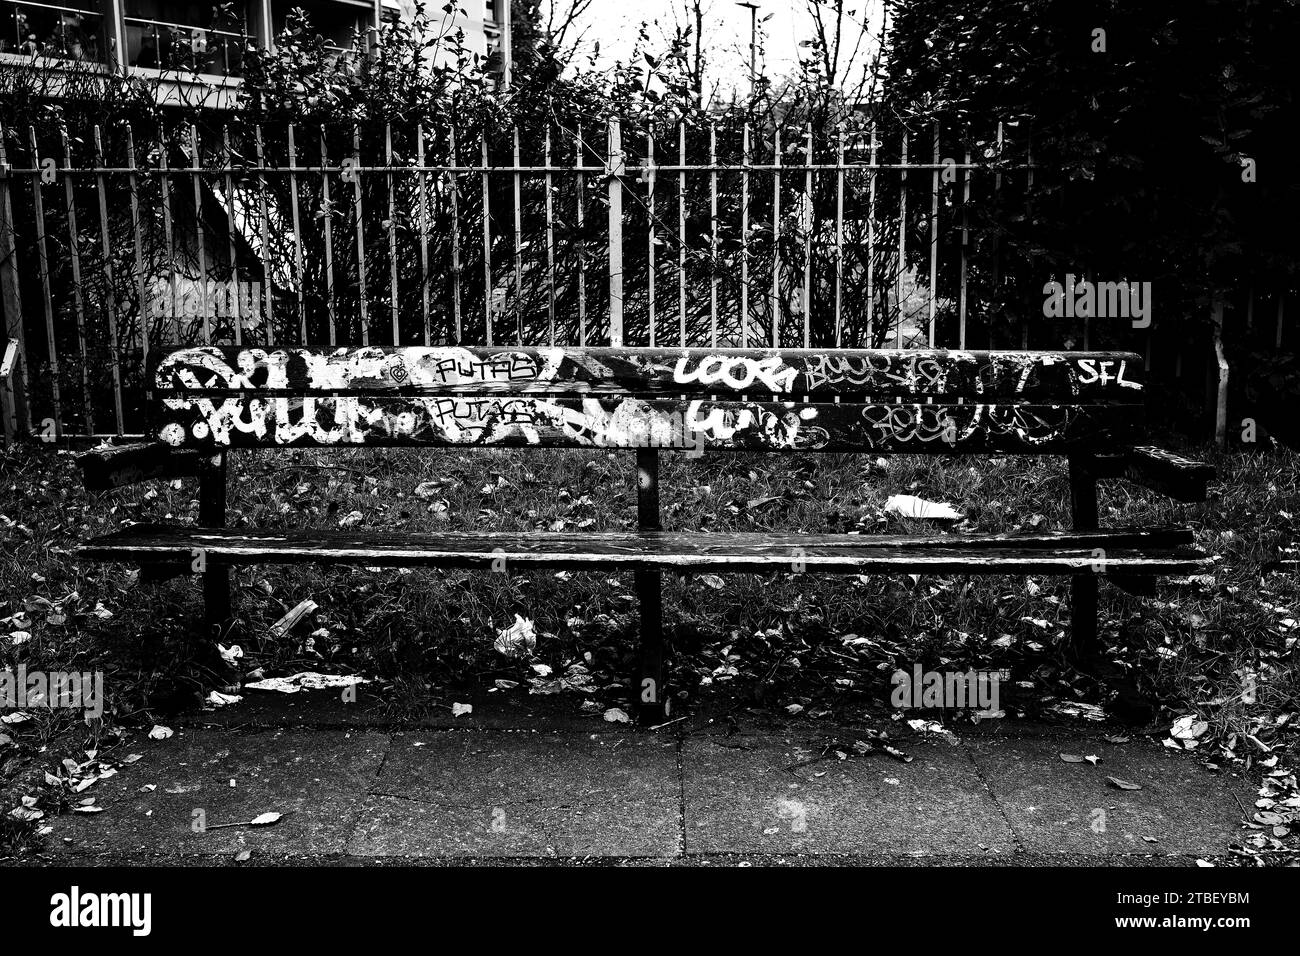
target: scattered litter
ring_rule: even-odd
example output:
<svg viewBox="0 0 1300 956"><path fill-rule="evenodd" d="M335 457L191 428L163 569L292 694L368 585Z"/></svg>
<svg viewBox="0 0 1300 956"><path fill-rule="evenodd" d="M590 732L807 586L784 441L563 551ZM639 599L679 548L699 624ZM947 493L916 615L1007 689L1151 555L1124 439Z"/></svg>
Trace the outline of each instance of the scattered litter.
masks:
<svg viewBox="0 0 1300 956"><path fill-rule="evenodd" d="M225 694L214 690L210 692L205 701L206 704L213 708L218 708L239 703L242 699L242 696L238 695Z"/></svg>
<svg viewBox="0 0 1300 956"><path fill-rule="evenodd" d="M955 735L941 724L935 721L927 721L923 719L914 719L906 721L910 727L917 732L928 733L933 733L953 739L955 739Z"/></svg>
<svg viewBox="0 0 1300 956"><path fill-rule="evenodd" d="M473 704L454 702L451 709L453 717L457 717L465 715L471 714L473 710Z"/></svg>
<svg viewBox="0 0 1300 956"><path fill-rule="evenodd" d="M171 728L161 725L155 724L148 734L149 739L160 740L169 738L173 736L173 732Z"/></svg>
<svg viewBox="0 0 1300 956"><path fill-rule="evenodd" d="M524 657L535 651L537 640L535 626L533 621L516 613L514 623L505 628L498 630L494 645L494 649L508 658Z"/></svg>
<svg viewBox="0 0 1300 956"><path fill-rule="evenodd" d="M305 599L296 605L272 625L268 632L268 637L273 640L278 640L283 638L305 617L318 609L318 604L310 599Z"/></svg>
<svg viewBox="0 0 1300 956"><path fill-rule="evenodd" d="M1099 706L1082 702L1068 701L1070 702L1059 702L1046 709L1050 712L1063 716L1074 717L1080 717L1088 720L1099 721L1105 721L1105 710Z"/></svg>
<svg viewBox="0 0 1300 956"><path fill-rule="evenodd" d="M896 513L904 517L934 520L960 520L965 516L953 508L951 504L934 502L911 495L893 495L888 498L883 509L885 513Z"/></svg>
<svg viewBox="0 0 1300 956"><path fill-rule="evenodd" d="M246 690L274 691L284 693L296 693L302 690L315 690L345 687L369 682L369 680L358 676L326 675L314 672L302 672L286 677L274 677L244 684Z"/></svg>
<svg viewBox="0 0 1300 956"><path fill-rule="evenodd" d="M603 718L606 722L615 723L630 723L629 715L623 710L619 708L609 708L603 712Z"/></svg>

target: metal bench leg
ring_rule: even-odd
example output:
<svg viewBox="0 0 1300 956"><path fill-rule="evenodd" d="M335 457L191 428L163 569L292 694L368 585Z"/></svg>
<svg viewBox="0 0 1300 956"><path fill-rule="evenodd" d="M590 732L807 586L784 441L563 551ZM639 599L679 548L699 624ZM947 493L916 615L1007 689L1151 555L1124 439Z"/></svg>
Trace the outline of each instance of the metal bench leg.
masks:
<svg viewBox="0 0 1300 956"><path fill-rule="evenodd" d="M214 638L224 638L232 619L229 567L196 554L195 560L201 560L204 603L204 621L207 635ZM199 468L199 525L203 527L220 528L226 524L227 472L225 453L219 453L210 458L204 458Z"/></svg>
<svg viewBox="0 0 1300 956"><path fill-rule="evenodd" d="M671 711L671 702L664 680L665 647L662 626L662 589L661 573L656 570L635 571L635 585L640 611L640 650L637 677L633 691L634 706L642 723L656 723L662 721ZM638 510L639 526L642 531L660 531L658 485L658 452L654 449L637 449Z"/></svg>
<svg viewBox="0 0 1300 956"><path fill-rule="evenodd" d="M636 708L642 722L655 723L667 716L671 709L671 705L664 679L665 648L662 630L662 605L661 574L657 571L640 571L635 574L640 610L640 645L639 666L635 691Z"/></svg>
<svg viewBox="0 0 1300 956"><path fill-rule="evenodd" d="M1075 656L1081 658L1095 653L1098 649L1098 578L1093 572L1072 576L1071 603L1072 625L1071 639ZM1098 530L1097 478L1089 468L1087 459L1079 456L1069 456L1072 522L1075 531Z"/></svg>

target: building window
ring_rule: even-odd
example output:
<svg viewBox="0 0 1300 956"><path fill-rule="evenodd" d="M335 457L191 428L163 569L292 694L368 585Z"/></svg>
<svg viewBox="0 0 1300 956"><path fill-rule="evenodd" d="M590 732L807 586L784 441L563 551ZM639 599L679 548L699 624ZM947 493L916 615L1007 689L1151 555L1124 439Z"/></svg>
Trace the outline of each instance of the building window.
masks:
<svg viewBox="0 0 1300 956"><path fill-rule="evenodd" d="M248 2L201 3L172 0L126 0L125 12L126 63L134 67L238 77L242 71L243 55L249 44Z"/></svg>
<svg viewBox="0 0 1300 956"><path fill-rule="evenodd" d="M284 30L288 22L288 15L291 10L300 9L306 13L311 33L322 38L327 48L339 52L355 50L355 40L371 25L374 9L372 0L361 2L354 0L333 0L329 2L305 2L301 0L271 0L272 28L276 36Z"/></svg>
<svg viewBox="0 0 1300 956"><path fill-rule="evenodd" d="M59 3L35 3L0 0L0 53L100 62L104 61L102 23L99 0L65 0Z"/></svg>

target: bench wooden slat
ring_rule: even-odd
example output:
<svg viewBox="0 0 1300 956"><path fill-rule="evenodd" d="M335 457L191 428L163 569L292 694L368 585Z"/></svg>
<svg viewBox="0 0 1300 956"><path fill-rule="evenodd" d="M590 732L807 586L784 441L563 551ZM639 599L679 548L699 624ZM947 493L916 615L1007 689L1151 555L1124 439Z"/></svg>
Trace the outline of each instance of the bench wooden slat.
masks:
<svg viewBox="0 0 1300 956"><path fill-rule="evenodd" d="M793 350L476 347L374 347L267 349L207 346L151 354L150 367L156 368L154 385L160 394L201 393L216 396L251 390L264 394L321 395L336 394L564 394L598 392L639 394L790 396L847 394L889 398L955 398L1039 402L1140 402L1143 392L1144 364L1137 354L1116 352L1012 352L925 350Z"/></svg>
<svg viewBox="0 0 1300 956"><path fill-rule="evenodd" d="M1209 565L1207 556L1182 542L1184 532L1176 530L1093 532L1081 536L1064 533L1027 536L1023 543L1008 535L913 538L840 535L703 534L698 532L591 533L415 533L395 534L324 530L283 531L139 525L85 542L77 551L87 559L190 563L197 551L217 564L325 563L386 566L488 568L504 557L506 568L548 567L598 571L660 569L759 572L803 570L849 574L873 570L915 573L1148 574L1193 573Z"/></svg>
<svg viewBox="0 0 1300 956"><path fill-rule="evenodd" d="M1120 478L1135 482L1179 501L1195 503L1207 500L1209 482L1215 479L1216 469L1210 464L1187 458L1154 446L1139 446L1116 453L1098 456L1095 471L1099 477Z"/></svg>
<svg viewBox="0 0 1300 956"><path fill-rule="evenodd" d="M787 402L724 402L600 397L423 397L390 395L380 397L258 398L250 396L168 398L154 409L158 417L153 433L168 446L204 448L275 446L531 446L554 447L842 451L937 454L993 452L1048 455L1129 445L1141 435L1141 405L849 404L807 404Z"/></svg>
<svg viewBox="0 0 1300 956"><path fill-rule="evenodd" d="M197 451L177 449L168 445L153 442L104 446L93 448L77 456L76 463L81 470L85 488L94 491L104 491L152 479L174 479L197 475L202 457Z"/></svg>

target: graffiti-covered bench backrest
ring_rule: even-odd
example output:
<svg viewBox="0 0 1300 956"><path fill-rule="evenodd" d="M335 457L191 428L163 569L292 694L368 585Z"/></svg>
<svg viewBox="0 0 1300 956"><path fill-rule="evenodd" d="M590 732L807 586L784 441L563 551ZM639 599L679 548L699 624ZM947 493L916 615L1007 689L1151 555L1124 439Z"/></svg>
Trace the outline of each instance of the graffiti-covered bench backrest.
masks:
<svg viewBox="0 0 1300 956"><path fill-rule="evenodd" d="M949 454L967 452L1057 454L1133 444L1142 438L1143 361L1130 353L983 352L907 350L798 350L452 347L251 348L213 346L182 349L152 356L151 428L159 440L176 448L449 445L854 451Z"/></svg>

